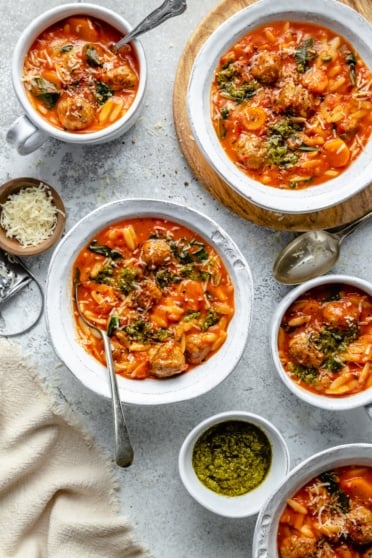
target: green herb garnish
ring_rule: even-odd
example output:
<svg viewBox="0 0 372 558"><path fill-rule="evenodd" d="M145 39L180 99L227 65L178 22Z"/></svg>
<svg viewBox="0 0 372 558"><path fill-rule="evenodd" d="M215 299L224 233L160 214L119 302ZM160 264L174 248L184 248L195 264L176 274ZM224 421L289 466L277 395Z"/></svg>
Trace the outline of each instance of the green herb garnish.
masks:
<svg viewBox="0 0 372 558"><path fill-rule="evenodd" d="M220 319L221 315L220 313L212 309L209 309L201 325L201 329L204 331L208 330L209 328L218 323L219 319Z"/></svg>
<svg viewBox="0 0 372 558"><path fill-rule="evenodd" d="M137 279L138 273L135 269L128 267L123 267L120 271L116 286L121 292L127 295L135 289L137 284Z"/></svg>
<svg viewBox="0 0 372 558"><path fill-rule="evenodd" d="M95 91L95 95L96 99L99 104L104 104L113 94L113 90L106 84L100 81L99 80L96 84Z"/></svg>
<svg viewBox="0 0 372 558"><path fill-rule="evenodd" d="M41 100L46 106L49 109L53 108L59 99L60 95L55 84L48 81L41 77L33 79L31 83L31 92L33 96Z"/></svg>
<svg viewBox="0 0 372 558"><path fill-rule="evenodd" d="M92 67L102 67L102 63L100 60L98 53L96 49L93 45L89 44L88 43L85 47L85 58L88 65Z"/></svg>
<svg viewBox="0 0 372 558"><path fill-rule="evenodd" d="M335 500L336 507L342 511L343 513L347 513L350 509L350 503L349 498L344 491L340 488L339 480L335 472L331 471L323 473L319 475L320 480L323 482L329 494L333 496Z"/></svg>
<svg viewBox="0 0 372 558"><path fill-rule="evenodd" d="M120 325L120 321L118 317L116 316L111 316L108 326L107 333L110 338L113 334L114 334L115 330L119 329Z"/></svg>
<svg viewBox="0 0 372 558"><path fill-rule="evenodd" d="M108 246L103 245L99 245L98 246L97 241L93 240L89 246L89 250L100 255L110 258L114 260L116 259L123 258L122 254L118 251L114 249L109 248Z"/></svg>
<svg viewBox="0 0 372 558"><path fill-rule="evenodd" d="M310 62L316 58L317 54L316 50L313 48L314 42L312 38L308 38L299 45L295 52L295 58L297 65L297 70L299 73L303 73L309 68Z"/></svg>
<svg viewBox="0 0 372 558"><path fill-rule="evenodd" d="M355 54L351 52L346 54L345 59L346 62L349 66L349 74L351 83L355 86L356 84L356 59Z"/></svg>

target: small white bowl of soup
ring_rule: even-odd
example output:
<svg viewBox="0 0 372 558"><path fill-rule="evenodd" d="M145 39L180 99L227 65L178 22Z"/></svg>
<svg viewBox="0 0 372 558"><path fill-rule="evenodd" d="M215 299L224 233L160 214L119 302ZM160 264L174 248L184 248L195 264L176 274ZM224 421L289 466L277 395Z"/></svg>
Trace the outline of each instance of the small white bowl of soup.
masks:
<svg viewBox="0 0 372 558"><path fill-rule="evenodd" d="M202 154L227 185L248 201L269 210L284 214L314 212L333 206L349 198L369 185L372 168L372 122L371 111L372 95L370 87L372 71L371 25L356 11L335 0L315 0L309 4L304 2L260 0L239 11L220 25L204 43L194 61L187 90L187 109L193 135Z"/></svg>
<svg viewBox="0 0 372 558"><path fill-rule="evenodd" d="M49 136L67 143L93 145L114 140L123 134L134 124L140 113L144 100L147 75L147 65L143 47L138 40L133 41L116 52L113 45L132 28L130 24L118 14L104 7L80 3L62 5L49 10L33 20L20 36L14 51L12 63L12 80L16 95L25 113L12 124L7 133L7 141L15 146L20 154L28 154L41 146Z"/></svg>
<svg viewBox="0 0 372 558"><path fill-rule="evenodd" d="M150 405L171 403L192 398L211 390L231 374L242 356L248 336L252 312L253 286L249 265L234 242L220 226L202 214L178 204L148 199L123 199L100 207L85 217L66 234L54 253L49 267L46 291L46 310L49 333L57 354L81 382L94 391L106 397L110 396L104 348L99 334L85 325L79 317L74 299L76 283L80 308L88 320L108 333L122 401L133 404Z"/></svg>
<svg viewBox="0 0 372 558"><path fill-rule="evenodd" d="M187 491L196 501L210 511L225 517L236 518L248 517L257 514L266 500L286 476L289 468L289 455L285 440L275 426L262 416L243 411L227 411L205 419L192 430L185 439L180 449L178 465L181 479Z"/></svg>
<svg viewBox="0 0 372 558"><path fill-rule="evenodd" d="M276 308L272 319L270 345L275 367L285 385L301 400L314 406L334 411L350 409L363 406L369 407L372 402L372 286L370 282L354 276L335 274L313 279L289 291Z"/></svg>
<svg viewBox="0 0 372 558"><path fill-rule="evenodd" d="M351 556L355 558L369 558L372 546L372 444L355 443L334 447L313 455L295 467L263 506L257 519L253 541L253 556L264 556L268 558L290 558L309 556Z"/></svg>

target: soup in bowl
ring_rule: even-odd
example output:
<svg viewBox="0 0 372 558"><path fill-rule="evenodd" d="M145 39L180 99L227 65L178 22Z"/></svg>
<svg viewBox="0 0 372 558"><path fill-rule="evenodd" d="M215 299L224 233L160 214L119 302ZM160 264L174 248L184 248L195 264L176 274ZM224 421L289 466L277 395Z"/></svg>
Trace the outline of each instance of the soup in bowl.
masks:
<svg viewBox="0 0 372 558"><path fill-rule="evenodd" d="M312 279L290 291L281 301L274 312L271 331L271 350L276 368L282 380L288 388L302 400L313 405L330 410L342 410L370 404L372 399L372 286L369 282L357 277L335 274Z"/></svg>
<svg viewBox="0 0 372 558"><path fill-rule="evenodd" d="M321 557L328 556L366 558L370 557L372 546L372 444L355 443L333 447L308 458L293 469L284 481L267 500L258 517L253 540L253 555L271 558L293 558L307 556Z"/></svg>
<svg viewBox="0 0 372 558"><path fill-rule="evenodd" d="M7 134L8 141L15 144L21 155L33 151L49 136L71 143L95 144L112 140L126 132L138 116L143 102L146 79L146 61L141 44L134 40L117 51L114 46L130 29L129 24L120 16L105 8L89 4L68 4L48 11L32 22L19 39L14 52L12 70L13 84L18 98L26 113L12 125Z"/></svg>
<svg viewBox="0 0 372 558"><path fill-rule="evenodd" d="M100 338L79 319L75 299L76 291L81 311L87 319L106 331L110 340L122 402L145 405L165 404L192 398L211 390L231 374L242 356L248 336L252 312L253 286L249 265L234 242L224 230L209 218L195 211L174 203L145 199L123 199L100 207L85 217L66 234L54 252L49 267L46 291L46 310L48 330L55 350L63 362L83 384L100 395L110 397L105 360Z"/></svg>
<svg viewBox="0 0 372 558"><path fill-rule="evenodd" d="M369 39L372 27L360 14L339 2L316 0L309 6L287 0L274 4L268 0L261 0L241 10L221 24L204 43L194 61L187 90L187 107L192 133L202 154L227 185L250 202L269 210L281 213L301 213L318 211L342 202L368 186L371 161L371 125L370 108L372 97L370 89L372 62L372 52Z"/></svg>

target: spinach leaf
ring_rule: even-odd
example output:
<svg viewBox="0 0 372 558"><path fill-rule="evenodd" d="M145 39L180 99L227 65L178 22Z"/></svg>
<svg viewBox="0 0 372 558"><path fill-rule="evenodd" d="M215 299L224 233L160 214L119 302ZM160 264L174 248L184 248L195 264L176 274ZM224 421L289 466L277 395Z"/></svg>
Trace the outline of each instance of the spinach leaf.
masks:
<svg viewBox="0 0 372 558"><path fill-rule="evenodd" d="M345 59L346 62L349 66L349 74L351 83L355 86L356 84L356 59L355 54L351 52L346 54Z"/></svg>
<svg viewBox="0 0 372 558"><path fill-rule="evenodd" d="M335 502L336 505L342 512L347 513L350 509L350 503L349 498L345 492L341 489L339 484L339 480L335 472L331 471L327 471L319 475L320 480L324 483L326 488L330 495L334 496L336 501Z"/></svg>
<svg viewBox="0 0 372 558"><path fill-rule="evenodd" d="M85 47L85 58L88 65L92 67L102 67L103 64L100 61L98 53L96 49L93 45L89 44L88 43Z"/></svg>
<svg viewBox="0 0 372 558"><path fill-rule="evenodd" d="M126 295L127 295L131 292L136 288L137 282L136 282L138 274L136 270L128 267L124 267L120 272L117 284L118 289Z"/></svg>
<svg viewBox="0 0 372 558"><path fill-rule="evenodd" d="M109 337L111 337L116 329L119 329L120 325L120 321L118 317L116 316L111 316L108 326L107 333Z"/></svg>
<svg viewBox="0 0 372 558"><path fill-rule="evenodd" d="M316 58L317 54L316 50L313 48L314 42L312 38L308 38L299 45L295 51L295 58L297 65L297 69L299 73L303 73L309 68L310 62Z"/></svg>
<svg viewBox="0 0 372 558"><path fill-rule="evenodd" d="M202 331L206 331L207 330L218 322L221 316L222 315L213 309L209 309L203 322L201 326Z"/></svg>
<svg viewBox="0 0 372 558"><path fill-rule="evenodd" d="M53 108L58 100L60 95L55 84L48 81L41 77L39 77L32 80L31 85L31 92L33 96L41 100L46 106L49 109Z"/></svg>
<svg viewBox="0 0 372 558"><path fill-rule="evenodd" d="M103 82L99 81L97 81L95 89L95 95L96 99L99 104L103 104L113 95L113 91L108 85Z"/></svg>
<svg viewBox="0 0 372 558"><path fill-rule="evenodd" d="M89 250L100 255L110 258L114 260L116 259L123 258L122 254L118 251L114 249L109 248L108 246L103 245L99 245L98 246L97 241L93 240L89 246Z"/></svg>
<svg viewBox="0 0 372 558"><path fill-rule="evenodd" d="M258 88L258 84L253 81L245 82L237 86L234 82L228 82L223 85L223 87L220 87L221 92L221 96L235 101L239 103L251 98L255 95Z"/></svg>
<svg viewBox="0 0 372 558"><path fill-rule="evenodd" d="M316 384L318 379L318 370L315 368L308 367L298 364L299 365L290 364L289 367L291 373L292 373L304 382L310 385Z"/></svg>
<svg viewBox="0 0 372 558"><path fill-rule="evenodd" d="M65 46L61 47L60 52L65 53L65 52L69 52L73 49L73 45L71 44L67 44L69 45L63 45Z"/></svg>

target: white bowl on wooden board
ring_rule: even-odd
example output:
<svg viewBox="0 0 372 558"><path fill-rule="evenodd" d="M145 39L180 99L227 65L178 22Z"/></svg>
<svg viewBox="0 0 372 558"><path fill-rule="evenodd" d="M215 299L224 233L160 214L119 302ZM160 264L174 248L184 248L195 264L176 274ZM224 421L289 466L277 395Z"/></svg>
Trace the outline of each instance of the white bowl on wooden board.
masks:
<svg viewBox="0 0 372 558"><path fill-rule="evenodd" d="M367 187L370 183L372 172L372 137L368 142L361 154L338 176L322 184L297 190L285 189L267 186L249 177L236 166L229 158L222 147L213 126L211 116L211 86L220 58L238 39L261 25L276 21L298 21L314 23L328 28L344 37L356 50L370 69L372 68L372 50L370 38L372 34L372 26L359 12L335 0L314 0L310 3L283 0L279 3L268 0L259 0L236 13L221 24L209 37L202 46L196 57L191 71L187 92L187 111L193 137L205 159L231 189L235 191L249 202L278 214L302 214L324 210L347 200Z"/></svg>

